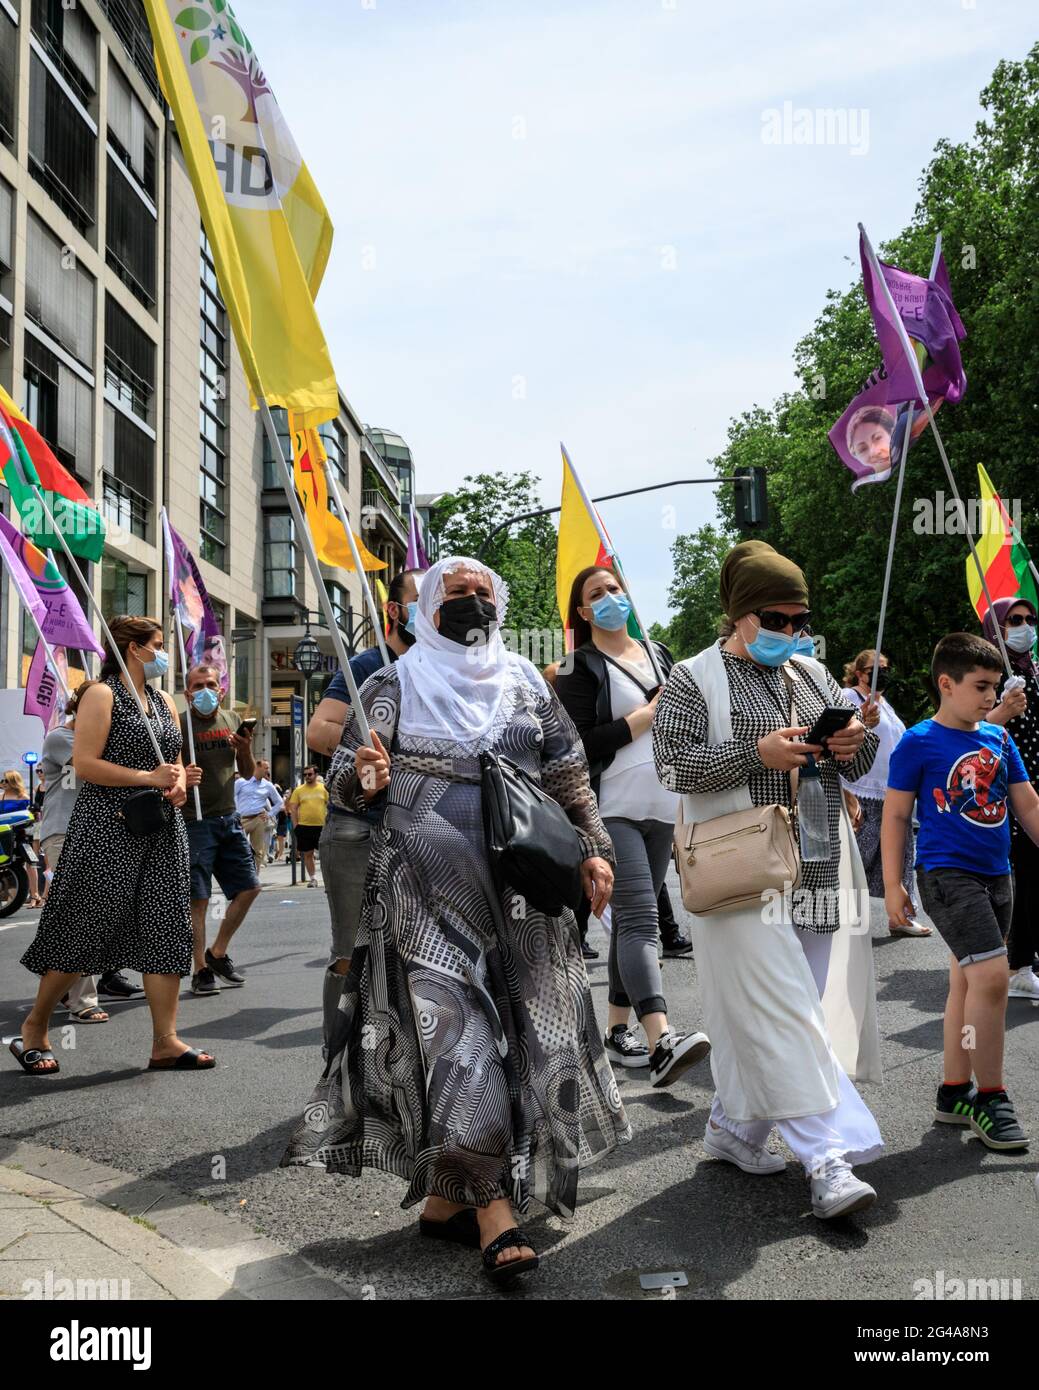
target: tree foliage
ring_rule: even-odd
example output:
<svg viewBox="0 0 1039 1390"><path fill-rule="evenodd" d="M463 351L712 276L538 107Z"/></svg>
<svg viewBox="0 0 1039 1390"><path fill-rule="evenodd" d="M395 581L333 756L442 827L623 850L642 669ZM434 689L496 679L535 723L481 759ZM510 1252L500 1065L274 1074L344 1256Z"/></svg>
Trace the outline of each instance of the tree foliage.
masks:
<svg viewBox="0 0 1039 1390"><path fill-rule="evenodd" d="M1020 499L1022 532L1039 552L1039 530L1034 483L1039 421L1035 388L1039 367L1039 44L1022 62L1000 62L981 97L984 116L966 143L940 142L920 181L919 199L910 225L879 252L885 260L926 275L937 233L941 230L954 299L969 334L962 348L969 389L962 403L941 410L938 421L962 496L978 497L976 464L982 462L1005 500ZM721 476L742 464L764 463L768 469L769 527L756 533L802 565L808 579L816 632L826 637L828 662L833 669L874 643L896 482L850 491L850 477L826 438L829 429L880 358L859 280L849 290L830 290L819 318L794 352L800 390L782 396L769 408L755 406L730 424L727 447L712 464ZM933 644L949 630L979 630L964 578L967 543L963 534L923 532L924 505L950 490L929 430L909 454L883 645L894 667L891 696L904 717L919 718L932 706L927 675ZM686 641L707 636L718 598L709 585L719 531L706 527L673 546L676 572L671 601L681 605L667 632L683 655ZM720 496L721 536L735 531L731 493ZM698 559L706 566L702 578L688 573Z"/></svg>

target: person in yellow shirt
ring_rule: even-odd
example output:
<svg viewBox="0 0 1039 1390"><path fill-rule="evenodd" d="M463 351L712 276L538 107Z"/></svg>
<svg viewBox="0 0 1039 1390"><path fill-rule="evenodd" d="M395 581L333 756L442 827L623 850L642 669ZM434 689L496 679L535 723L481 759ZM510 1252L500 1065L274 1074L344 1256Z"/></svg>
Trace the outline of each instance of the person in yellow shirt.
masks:
<svg viewBox="0 0 1039 1390"><path fill-rule="evenodd" d="M328 792L323 782L319 781L316 766L310 765L304 769L304 781L294 789L288 799L286 806L294 828L297 847L303 859L305 875L311 888L316 887L315 851L327 816Z"/></svg>

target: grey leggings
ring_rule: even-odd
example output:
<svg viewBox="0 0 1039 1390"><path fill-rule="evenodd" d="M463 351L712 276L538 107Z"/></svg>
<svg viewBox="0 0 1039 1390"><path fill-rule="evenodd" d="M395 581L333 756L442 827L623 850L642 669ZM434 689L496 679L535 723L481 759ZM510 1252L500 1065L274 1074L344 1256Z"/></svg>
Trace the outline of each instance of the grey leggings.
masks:
<svg viewBox="0 0 1039 1390"><path fill-rule="evenodd" d="M638 821L609 817L604 823L612 839L616 857L615 884L611 902L612 926L608 964L609 1003L621 1007L634 1007L638 1019L649 1013L667 1013L657 952L658 920L657 898L665 878L673 837L673 825L657 821Z"/></svg>

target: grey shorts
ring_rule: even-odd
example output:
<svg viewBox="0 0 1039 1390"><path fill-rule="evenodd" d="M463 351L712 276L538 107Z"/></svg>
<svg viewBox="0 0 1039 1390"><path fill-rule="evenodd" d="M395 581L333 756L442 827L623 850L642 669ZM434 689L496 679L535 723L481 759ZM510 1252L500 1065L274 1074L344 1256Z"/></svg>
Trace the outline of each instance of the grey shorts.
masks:
<svg viewBox="0 0 1039 1390"><path fill-rule="evenodd" d="M922 906L961 967L1007 954L1006 941L1013 913L1013 883L1010 875L988 876L949 867L917 868L917 880Z"/></svg>
<svg viewBox="0 0 1039 1390"><path fill-rule="evenodd" d="M341 958L348 959L352 956L360 917L369 855L372 826L369 822L357 816L330 811L321 833L319 848L324 885L330 912L332 938L330 964Z"/></svg>

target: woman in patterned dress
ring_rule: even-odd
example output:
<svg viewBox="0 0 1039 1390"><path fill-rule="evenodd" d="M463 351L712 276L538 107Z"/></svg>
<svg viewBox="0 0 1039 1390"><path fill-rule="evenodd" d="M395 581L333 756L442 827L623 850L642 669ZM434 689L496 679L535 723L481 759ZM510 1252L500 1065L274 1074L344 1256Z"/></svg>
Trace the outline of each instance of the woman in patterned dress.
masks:
<svg viewBox="0 0 1039 1390"><path fill-rule="evenodd" d="M141 971L153 1023L152 1070L211 1068L216 1063L212 1055L189 1047L177 1038L175 1021L180 978L190 973L192 945L187 837L179 807L187 799L179 720L172 697L146 683L164 674L168 664L160 625L148 617L119 617L109 629L128 669L133 688L127 684L111 651L106 652L99 679L78 704L72 764L81 785L36 936L21 959L24 966L42 977L34 1005L10 1049L25 1071L39 1076L59 1071L46 1034L54 1007L78 977L126 968ZM161 790L165 827L152 835L136 837L129 834L120 812L129 794L149 787ZM164 758L158 767L141 704L145 705Z"/></svg>
<svg viewBox="0 0 1039 1390"><path fill-rule="evenodd" d="M507 651L498 630L508 601L505 583L476 560L453 556L432 567L421 585L415 644L405 656L364 683L360 697L378 744L363 745L355 719L348 722L330 772L340 799L358 805L385 796L385 815L373 841L357 944L328 1049L329 1062L281 1164L313 1164L357 1176L365 1165L395 1173L409 1182L402 1207L424 1201L421 1234L481 1248L491 1281L504 1283L538 1263L529 1236L516 1228L512 1205L525 1214L532 1199L566 1217L575 1209L579 1169L630 1136L618 1090L599 1038L573 912L552 918L527 906L510 887L496 885L483 841L479 754L490 749L522 766L567 812L586 850L581 878L597 913L612 891L612 846L599 818L580 738L556 697L530 662Z"/></svg>
<svg viewBox="0 0 1039 1390"><path fill-rule="evenodd" d="M879 1052L868 928L855 938L865 962L854 956L860 996L853 1007L847 997L850 986L830 960L839 927L843 950L852 926L840 878L842 851L857 857L844 810L838 766L854 779L867 771L876 753L878 739L855 717L827 742L830 754L818 763L828 814L830 858L801 864L801 887L772 904L760 902L691 919L706 1022L714 1047L711 1057L716 1093L703 1142L706 1153L757 1176L785 1170L785 1161L766 1147L774 1126L811 1178L812 1210L822 1220L864 1209L877 1193L853 1174L850 1164L875 1159L883 1148L879 1129L832 1047L822 1001L831 972L836 986L843 985L836 1037L851 1034L861 1057ZM727 620L722 641L674 667L660 697L652 732L658 776L664 785L683 794L684 820L699 823L755 806L792 805L791 773L823 749L799 742L826 706L843 704L840 688L821 664L805 654L791 661L810 619L806 581L800 568L760 540L734 546L722 565L720 597Z"/></svg>

